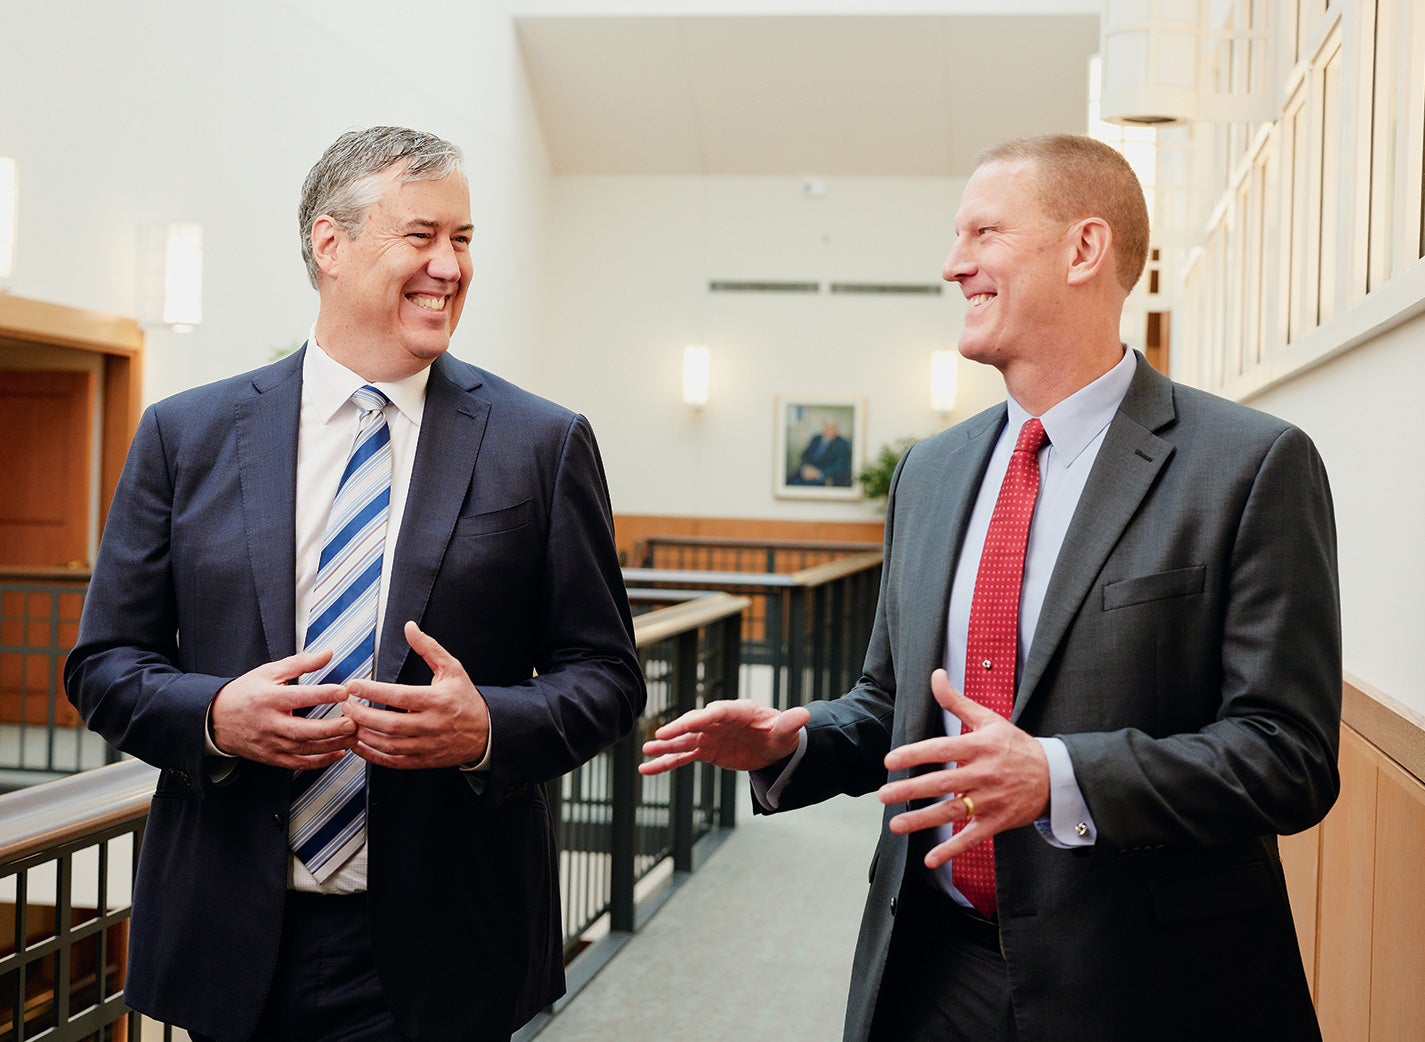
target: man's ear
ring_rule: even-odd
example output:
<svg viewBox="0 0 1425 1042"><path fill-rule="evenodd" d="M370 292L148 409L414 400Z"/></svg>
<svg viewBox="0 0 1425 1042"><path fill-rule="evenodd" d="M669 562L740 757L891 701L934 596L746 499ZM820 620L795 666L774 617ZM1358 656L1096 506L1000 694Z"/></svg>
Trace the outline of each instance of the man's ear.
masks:
<svg viewBox="0 0 1425 1042"><path fill-rule="evenodd" d="M1079 221L1068 231L1072 251L1067 277L1068 285L1081 285L1092 281L1110 261L1113 243L1112 229L1102 218L1090 217Z"/></svg>
<svg viewBox="0 0 1425 1042"><path fill-rule="evenodd" d="M328 277L335 277L338 269L338 248L342 233L341 229L330 215L324 214L317 217L312 226L311 241L314 258L321 272Z"/></svg>

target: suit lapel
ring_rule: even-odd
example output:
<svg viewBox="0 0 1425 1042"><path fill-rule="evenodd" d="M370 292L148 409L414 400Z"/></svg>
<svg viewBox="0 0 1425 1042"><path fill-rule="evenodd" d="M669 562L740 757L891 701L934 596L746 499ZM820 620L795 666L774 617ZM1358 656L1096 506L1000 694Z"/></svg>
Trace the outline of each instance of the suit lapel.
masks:
<svg viewBox="0 0 1425 1042"><path fill-rule="evenodd" d="M410 484L393 561L377 669L378 680L394 681L404 666L409 650L403 631L405 621L422 619L435 579L466 496L489 417L490 404L472 393L482 383L479 370L441 355L432 365Z"/></svg>
<svg viewBox="0 0 1425 1042"><path fill-rule="evenodd" d="M1046 592L1037 627L1021 679L1012 720L1018 720L1109 556L1174 450L1172 445L1153 433L1175 419L1171 382L1151 368L1140 355L1132 383L1107 432L1066 535Z"/></svg>
<svg viewBox="0 0 1425 1042"><path fill-rule="evenodd" d="M905 618L918 620L917 625L935 627L919 631L910 646L929 655L922 663L913 664L906 675L924 677L923 687L916 689L917 711L908 716L906 742L944 734L940 708L929 691L929 673L945 664L949 597L960 550L986 468L1007 415L1007 406L1000 405L967 422L964 441L950 450L939 463L940 473L933 478L934 489L923 519L908 520L912 532L924 533L923 542L911 559L910 574L918 574L926 581L914 583L915 594L908 603Z"/></svg>
<svg viewBox="0 0 1425 1042"><path fill-rule="evenodd" d="M234 421L247 548L252 567L261 622L271 661L296 652L295 613L295 532L294 528L298 433L303 350L253 375L254 395L236 402Z"/></svg>

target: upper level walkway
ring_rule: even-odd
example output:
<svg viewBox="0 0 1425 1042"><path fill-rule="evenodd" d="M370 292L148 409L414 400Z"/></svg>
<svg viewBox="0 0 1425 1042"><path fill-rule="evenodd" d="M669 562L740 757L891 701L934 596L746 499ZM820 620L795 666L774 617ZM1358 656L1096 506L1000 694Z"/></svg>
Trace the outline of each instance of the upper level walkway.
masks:
<svg viewBox="0 0 1425 1042"><path fill-rule="evenodd" d="M788 814L753 817L744 780L741 786L737 828L622 949L538 1035L538 1042L665 1042L669 1040L738 1040L742 1042L835 1042L840 1038L853 951L866 891L867 872L880 825L881 805L873 796L836 799Z"/></svg>

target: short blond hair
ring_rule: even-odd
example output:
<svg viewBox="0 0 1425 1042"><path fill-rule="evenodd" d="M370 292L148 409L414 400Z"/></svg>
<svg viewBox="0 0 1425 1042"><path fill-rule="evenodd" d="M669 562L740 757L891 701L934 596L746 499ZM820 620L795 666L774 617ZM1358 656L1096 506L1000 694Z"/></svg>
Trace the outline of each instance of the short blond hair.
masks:
<svg viewBox="0 0 1425 1042"><path fill-rule="evenodd" d="M1144 271L1149 247L1149 217L1143 191L1135 173L1121 153L1105 143L1086 136L1061 134L1013 139L988 150L979 159L977 166L998 162L1010 163L1024 161L1034 165L1038 201L1048 216L1073 222L1088 217L1102 218L1111 228L1115 247L1116 275L1125 292L1131 291Z"/></svg>

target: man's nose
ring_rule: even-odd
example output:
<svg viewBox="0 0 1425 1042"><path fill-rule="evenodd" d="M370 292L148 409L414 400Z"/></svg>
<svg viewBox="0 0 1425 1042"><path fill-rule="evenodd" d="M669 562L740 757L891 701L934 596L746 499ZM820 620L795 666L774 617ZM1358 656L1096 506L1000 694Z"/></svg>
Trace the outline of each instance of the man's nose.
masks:
<svg viewBox="0 0 1425 1042"><path fill-rule="evenodd" d="M945 281L954 283L972 273L973 267L965 250L961 246L959 239L952 246L942 267L941 277Z"/></svg>
<svg viewBox="0 0 1425 1042"><path fill-rule="evenodd" d="M433 278L445 281L458 281L461 277L462 273L457 252L450 240L442 240L435 249L427 265L427 272Z"/></svg>

